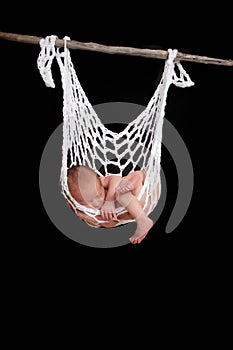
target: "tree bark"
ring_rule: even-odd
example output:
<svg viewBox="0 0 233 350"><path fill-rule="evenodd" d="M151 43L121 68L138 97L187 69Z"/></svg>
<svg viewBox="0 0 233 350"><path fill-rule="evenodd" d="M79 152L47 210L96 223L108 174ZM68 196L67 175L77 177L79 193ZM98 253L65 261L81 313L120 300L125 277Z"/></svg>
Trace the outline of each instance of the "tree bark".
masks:
<svg viewBox="0 0 233 350"><path fill-rule="evenodd" d="M71 40L67 41L67 47L70 49L86 50L105 53L110 54L117 54L135 56L150 58L161 59L166 59L168 55L168 51L162 50L143 49L131 47L115 46L109 46L91 42L82 42ZM177 61L187 61L199 63L219 65L226 66L233 66L233 60L227 59L214 58L203 56L193 55L185 53L179 52L177 54ZM0 39L30 44L34 44L39 45L40 41L42 37L19 34L0 32ZM56 39L56 47L64 47L64 39Z"/></svg>

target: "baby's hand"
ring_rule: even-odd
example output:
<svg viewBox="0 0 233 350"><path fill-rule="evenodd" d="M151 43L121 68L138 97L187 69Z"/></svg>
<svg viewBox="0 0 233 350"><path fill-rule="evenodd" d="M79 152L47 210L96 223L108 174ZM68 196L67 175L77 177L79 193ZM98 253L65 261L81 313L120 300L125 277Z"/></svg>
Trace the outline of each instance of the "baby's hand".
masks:
<svg viewBox="0 0 233 350"><path fill-rule="evenodd" d="M117 221L117 216L115 210L115 201L105 201L105 202L101 208L101 216L103 220L112 221L110 220L116 219Z"/></svg>
<svg viewBox="0 0 233 350"><path fill-rule="evenodd" d="M116 193L121 194L129 192L133 190L133 185L130 181L123 179L116 188Z"/></svg>

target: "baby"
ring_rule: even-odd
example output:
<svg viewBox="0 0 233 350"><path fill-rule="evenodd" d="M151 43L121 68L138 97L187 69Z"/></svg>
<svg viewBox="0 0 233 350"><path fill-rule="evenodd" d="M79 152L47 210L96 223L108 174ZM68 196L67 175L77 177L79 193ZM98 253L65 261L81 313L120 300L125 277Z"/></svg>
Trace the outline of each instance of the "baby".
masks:
<svg viewBox="0 0 233 350"><path fill-rule="evenodd" d="M99 209L101 211L101 215L97 216L97 219L105 220L107 222L99 224L104 227L113 227L117 224L117 219L122 219L126 220L130 219L134 219L137 225L136 230L132 237L130 237L130 242L133 244L140 243L146 236L153 225L153 221L149 218L148 218L143 209L146 194L145 193L139 201L137 197L144 183L145 177L145 172L141 171L136 171L124 177L117 175L105 176L107 177L99 176L91 169L85 166L74 166L68 170L68 184L69 190L73 198L82 205L91 208ZM85 221L93 226L98 225L98 223L91 217L81 211L77 210L76 213L80 219ZM116 207L123 206L127 211L127 213L116 215Z"/></svg>

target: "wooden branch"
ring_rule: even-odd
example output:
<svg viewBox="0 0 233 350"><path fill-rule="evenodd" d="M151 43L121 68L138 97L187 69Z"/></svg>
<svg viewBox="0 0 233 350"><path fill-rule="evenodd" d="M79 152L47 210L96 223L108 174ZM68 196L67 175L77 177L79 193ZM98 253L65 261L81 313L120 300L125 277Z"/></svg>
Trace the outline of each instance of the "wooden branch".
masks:
<svg viewBox="0 0 233 350"><path fill-rule="evenodd" d="M161 50L143 49L130 47L114 46L110 46L102 45L97 43L89 42L88 43L71 40L66 42L69 49L73 49L86 50L105 53L110 54L116 54L136 56L150 58L162 59L166 59L168 55L168 51ZM184 53L178 51L177 56L178 61L186 61L209 64L228 66L233 66L233 60L205 57L207 56L201 56ZM33 36L18 34L0 32L0 39L38 45L42 37ZM63 47L64 43L63 39L56 39L56 47Z"/></svg>

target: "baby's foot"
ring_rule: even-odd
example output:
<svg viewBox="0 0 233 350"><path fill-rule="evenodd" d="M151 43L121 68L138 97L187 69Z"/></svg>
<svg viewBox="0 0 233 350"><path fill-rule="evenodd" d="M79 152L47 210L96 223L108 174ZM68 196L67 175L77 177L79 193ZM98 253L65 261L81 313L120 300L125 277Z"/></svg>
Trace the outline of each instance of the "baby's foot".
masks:
<svg viewBox="0 0 233 350"><path fill-rule="evenodd" d="M134 174L130 179L123 179L116 188L116 191L121 194L129 192L134 190L137 182L138 182L140 176L138 174Z"/></svg>
<svg viewBox="0 0 233 350"><path fill-rule="evenodd" d="M133 244L140 243L146 236L152 227L153 225L153 221L149 218L147 217L137 225L137 228L133 236L129 238L130 242Z"/></svg>

